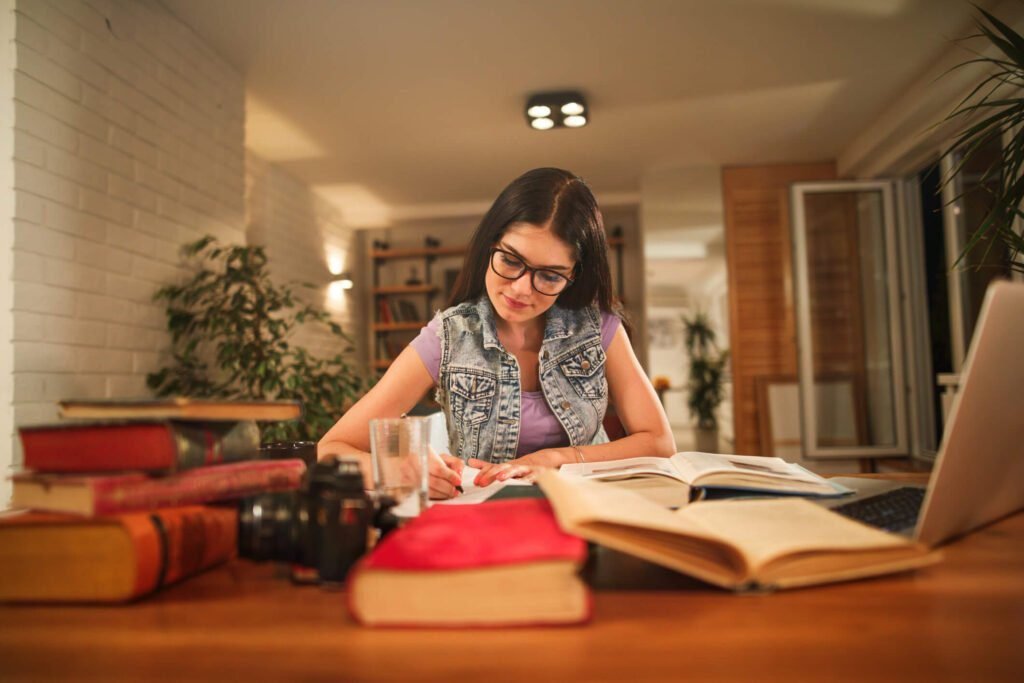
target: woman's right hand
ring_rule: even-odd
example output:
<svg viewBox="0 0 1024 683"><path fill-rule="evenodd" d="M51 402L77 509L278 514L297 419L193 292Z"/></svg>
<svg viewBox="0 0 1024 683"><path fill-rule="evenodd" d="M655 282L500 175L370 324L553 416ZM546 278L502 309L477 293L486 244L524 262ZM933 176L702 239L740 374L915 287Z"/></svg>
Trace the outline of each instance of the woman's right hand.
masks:
<svg viewBox="0 0 1024 683"><path fill-rule="evenodd" d="M456 457L446 453L438 454L431 448L428 455L429 491L429 498L434 499L449 499L459 495L456 487L461 486L461 476L464 465L463 461Z"/></svg>

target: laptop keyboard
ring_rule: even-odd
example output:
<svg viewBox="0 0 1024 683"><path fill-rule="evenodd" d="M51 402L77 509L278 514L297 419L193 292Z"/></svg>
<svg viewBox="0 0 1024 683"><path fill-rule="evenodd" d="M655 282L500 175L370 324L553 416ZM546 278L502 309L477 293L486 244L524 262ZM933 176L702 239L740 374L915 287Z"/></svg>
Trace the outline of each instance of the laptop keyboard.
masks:
<svg viewBox="0 0 1024 683"><path fill-rule="evenodd" d="M925 495L925 489L913 487L902 487L881 494L849 503L833 508L832 511L869 525L893 532L898 532L915 526Z"/></svg>

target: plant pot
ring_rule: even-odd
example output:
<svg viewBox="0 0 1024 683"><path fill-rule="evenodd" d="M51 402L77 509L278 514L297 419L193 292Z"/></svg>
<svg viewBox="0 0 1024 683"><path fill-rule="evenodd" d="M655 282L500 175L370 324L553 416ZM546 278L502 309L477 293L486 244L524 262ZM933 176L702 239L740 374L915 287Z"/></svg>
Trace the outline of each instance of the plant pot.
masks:
<svg viewBox="0 0 1024 683"><path fill-rule="evenodd" d="M696 450L700 452L715 453L719 453L719 437L717 428L713 429L698 428L695 429L695 444Z"/></svg>

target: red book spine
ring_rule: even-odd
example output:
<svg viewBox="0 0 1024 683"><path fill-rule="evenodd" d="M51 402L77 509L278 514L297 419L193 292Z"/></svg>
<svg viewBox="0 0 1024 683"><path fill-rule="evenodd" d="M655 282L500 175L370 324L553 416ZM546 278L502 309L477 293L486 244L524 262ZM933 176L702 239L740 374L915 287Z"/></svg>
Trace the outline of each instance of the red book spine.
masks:
<svg viewBox="0 0 1024 683"><path fill-rule="evenodd" d="M234 423L194 423L148 422L81 425L63 425L20 429L20 434L23 446L25 467L38 472L96 472L120 470L171 471L245 459L253 456L259 449L259 429L253 421L243 421Z"/></svg>
<svg viewBox="0 0 1024 683"><path fill-rule="evenodd" d="M98 477L90 479L93 496L93 515L102 515L239 498L266 492L298 489L306 464L297 458L290 460L254 461L200 468L165 477L154 478L137 476L119 477Z"/></svg>
<svg viewBox="0 0 1024 683"><path fill-rule="evenodd" d="M20 429L25 468L43 472L67 472L100 471L111 469L131 469L152 470L172 468L176 463L175 443L169 425L157 423L136 423L132 424Z"/></svg>

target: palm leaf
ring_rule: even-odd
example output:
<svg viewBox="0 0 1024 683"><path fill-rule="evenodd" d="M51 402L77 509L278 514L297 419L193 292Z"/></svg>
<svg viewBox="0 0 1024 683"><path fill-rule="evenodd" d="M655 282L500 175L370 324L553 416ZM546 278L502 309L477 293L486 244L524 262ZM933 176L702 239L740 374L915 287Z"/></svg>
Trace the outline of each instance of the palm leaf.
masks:
<svg viewBox="0 0 1024 683"><path fill-rule="evenodd" d="M983 38L1000 53L993 56L978 54L947 71L944 75L964 66L982 64L991 69L938 125L954 121L967 121L967 125L957 132L945 154L956 160L939 187L944 188L982 148L996 140L1002 140L1009 134L1010 140L1003 145L999 160L985 168L981 181L992 185L990 206L977 226L969 226L969 236L954 266L961 264L969 253L982 248L979 266L986 263L995 245L1001 242L1005 245L1009 262L1002 265L1024 273L1024 264L1019 260L1024 248L1024 238L1016 231L1016 224L1024 214L1020 208L1024 198L1024 181L1020 174L1024 161L1024 144L1020 130L1024 123L1024 98L1014 96L1006 88L1020 88L1024 83L1024 37L986 10L975 6L980 15L976 21L978 32L971 38ZM963 198L961 192L953 201Z"/></svg>

